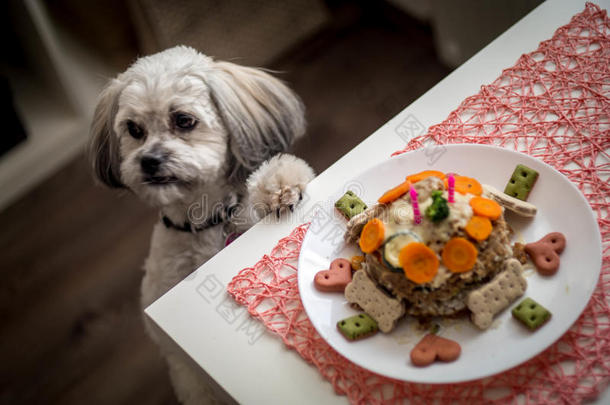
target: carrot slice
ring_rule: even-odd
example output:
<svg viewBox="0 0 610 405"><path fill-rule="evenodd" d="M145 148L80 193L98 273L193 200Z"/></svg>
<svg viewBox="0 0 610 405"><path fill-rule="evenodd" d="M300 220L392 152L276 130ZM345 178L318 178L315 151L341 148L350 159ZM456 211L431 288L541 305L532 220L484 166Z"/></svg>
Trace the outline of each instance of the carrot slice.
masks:
<svg viewBox="0 0 610 405"><path fill-rule="evenodd" d="M405 181L399 185L385 192L378 200L379 204L380 203L386 204L396 200L407 192L410 188L411 183L409 181Z"/></svg>
<svg viewBox="0 0 610 405"><path fill-rule="evenodd" d="M482 241L488 238L492 230L492 225L490 219L484 216L474 215L467 224L464 229L467 234L474 239L478 241Z"/></svg>
<svg viewBox="0 0 610 405"><path fill-rule="evenodd" d="M443 263L447 268L453 272L458 273L469 271L474 265L477 258L478 252L475 246L470 242L464 238L460 237L454 237L445 244L442 253L442 257Z"/></svg>
<svg viewBox="0 0 610 405"><path fill-rule="evenodd" d="M492 220L498 219L502 213L502 208L496 201L482 197L473 197L469 203L473 210L475 214L481 216L486 217Z"/></svg>
<svg viewBox="0 0 610 405"><path fill-rule="evenodd" d="M377 218L372 218L364 227L361 233L360 238L359 244L361 249L364 253L371 253L378 249L382 243L384 239L385 228L383 222Z"/></svg>
<svg viewBox="0 0 610 405"><path fill-rule="evenodd" d="M417 242L411 242L402 248L399 254L399 262L407 278L417 284L420 284L432 281L437 273L439 265L439 260L434 251L433 251L423 243Z"/></svg>
<svg viewBox="0 0 610 405"><path fill-rule="evenodd" d="M455 181L454 190L463 194L471 193L477 196L481 195L483 190L481 185L476 179L464 176L454 176ZM446 189L448 189L448 180L446 178L444 181Z"/></svg>
<svg viewBox="0 0 610 405"><path fill-rule="evenodd" d="M415 183L424 179L432 176L437 177L442 180L445 178L445 174L442 172L434 170L426 170L409 176L407 176L406 180L410 181L411 183Z"/></svg>

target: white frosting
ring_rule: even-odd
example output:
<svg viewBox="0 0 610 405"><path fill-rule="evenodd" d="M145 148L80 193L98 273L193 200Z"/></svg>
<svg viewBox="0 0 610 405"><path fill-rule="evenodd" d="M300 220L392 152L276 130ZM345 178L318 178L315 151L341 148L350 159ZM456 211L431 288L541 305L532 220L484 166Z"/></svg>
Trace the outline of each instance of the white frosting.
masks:
<svg viewBox="0 0 610 405"><path fill-rule="evenodd" d="M453 273L444 266L440 258L440 254L445 243L451 239L458 229L464 228L473 215L472 209L469 202L473 195L469 194L464 195L458 192L454 194L455 203L449 203L449 216L436 225L425 216L425 209L433 203L431 197L419 203L419 208L422 215L422 222L415 226L412 206L409 198L402 198L392 203L387 212L382 219L386 229L386 239L396 233L409 231L417 234L424 244L428 245L437 255L440 263L437 274L430 284L434 288L441 286ZM447 191L443 191L443 198L448 199Z"/></svg>

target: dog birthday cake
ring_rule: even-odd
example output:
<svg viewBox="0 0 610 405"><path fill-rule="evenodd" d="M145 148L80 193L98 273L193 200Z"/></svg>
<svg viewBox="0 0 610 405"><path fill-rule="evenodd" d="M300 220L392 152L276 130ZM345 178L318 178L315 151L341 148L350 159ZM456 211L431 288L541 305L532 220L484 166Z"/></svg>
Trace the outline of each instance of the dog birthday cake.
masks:
<svg viewBox="0 0 610 405"><path fill-rule="evenodd" d="M522 266L527 260L526 251L542 274L551 274L544 265L551 259L554 266L565 244L565 238L560 233L552 233L534 245L511 244L512 230L506 220L505 213L508 209L521 216L534 217L537 207L525 201L539 175L536 171L519 164L509 180L504 192L478 182L475 178L430 170L407 176L404 182L384 193L374 205L368 206L349 190L334 206L347 220L345 240L358 246L361 253L348 260L337 258L328 269L317 273L314 284L319 291L342 291L348 303L366 314L366 333L346 334L344 320L339 320L338 329L349 340L358 340L378 332L389 333L405 315L424 321L436 317L445 318L468 314L472 323L481 331L490 328L496 316L522 296L528 288ZM454 361L459 355L459 343L445 339L428 337L421 347L414 349L415 365L426 365L435 360ZM512 314L532 331L550 319L550 312L531 305L527 299ZM422 360L422 349L438 345L438 354ZM360 325L355 317L346 324ZM451 355L446 355L444 347L450 347ZM536 320L527 317L531 311ZM377 324L371 327L369 317ZM344 270L351 263L351 271Z"/></svg>

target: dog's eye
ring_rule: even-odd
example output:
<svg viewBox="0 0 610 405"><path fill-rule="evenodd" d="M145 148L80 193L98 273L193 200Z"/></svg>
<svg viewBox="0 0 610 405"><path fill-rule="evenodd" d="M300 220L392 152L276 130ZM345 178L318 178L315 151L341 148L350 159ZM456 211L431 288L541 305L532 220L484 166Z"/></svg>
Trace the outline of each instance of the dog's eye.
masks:
<svg viewBox="0 0 610 405"><path fill-rule="evenodd" d="M176 127L177 127L184 130L189 130L195 127L197 123L197 120L193 117L187 114L179 113L178 113L174 115L174 120Z"/></svg>
<svg viewBox="0 0 610 405"><path fill-rule="evenodd" d="M137 139L141 139L144 135L144 130L138 125L132 121L127 121L126 125L129 133L133 138Z"/></svg>

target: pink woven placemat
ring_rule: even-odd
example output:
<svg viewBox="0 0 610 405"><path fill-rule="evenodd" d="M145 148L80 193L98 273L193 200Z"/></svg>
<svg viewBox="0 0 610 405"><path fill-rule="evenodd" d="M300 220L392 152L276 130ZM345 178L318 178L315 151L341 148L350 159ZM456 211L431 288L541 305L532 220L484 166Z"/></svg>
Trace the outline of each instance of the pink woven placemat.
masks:
<svg viewBox="0 0 610 405"><path fill-rule="evenodd" d="M433 144L460 143L481 143L508 146L543 160L568 177L585 195L597 216L603 245L603 260L601 276L591 299L578 321L552 346L526 363L493 377L460 384L430 385L401 382L376 375L355 365L335 352L317 333L305 313L298 294L296 261L308 224L297 227L254 266L241 270L228 286L228 292L253 315L279 336L288 347L295 350L306 360L316 366L337 392L355 403L448 402L465 403L505 403L517 401L528 403L577 403L596 396L610 381L610 187L608 180L610 171L610 22L605 11L589 2L583 12L573 17L569 24L558 29L552 39L542 42L536 51L522 56L512 68L506 69L496 81L481 88L478 94L468 98L443 122L430 128L426 134L412 139L400 153Z"/></svg>

